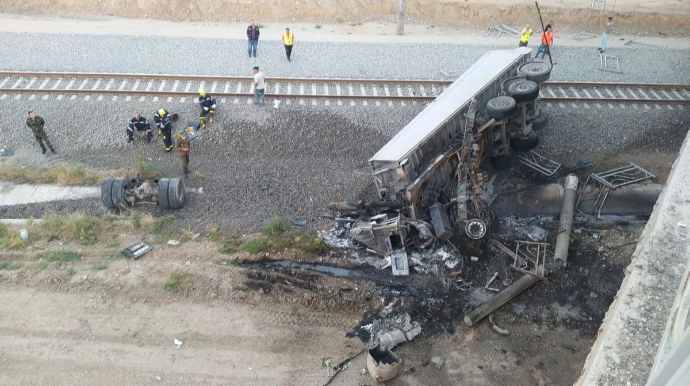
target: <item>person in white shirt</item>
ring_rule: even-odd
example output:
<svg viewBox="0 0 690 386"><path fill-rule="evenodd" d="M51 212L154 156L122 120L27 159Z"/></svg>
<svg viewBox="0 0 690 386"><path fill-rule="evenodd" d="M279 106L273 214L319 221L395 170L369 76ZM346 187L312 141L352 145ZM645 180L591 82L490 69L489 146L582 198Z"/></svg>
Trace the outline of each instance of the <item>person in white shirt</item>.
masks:
<svg viewBox="0 0 690 386"><path fill-rule="evenodd" d="M254 104L266 105L265 97L266 79L264 73L259 71L259 66L253 68L254 78Z"/></svg>

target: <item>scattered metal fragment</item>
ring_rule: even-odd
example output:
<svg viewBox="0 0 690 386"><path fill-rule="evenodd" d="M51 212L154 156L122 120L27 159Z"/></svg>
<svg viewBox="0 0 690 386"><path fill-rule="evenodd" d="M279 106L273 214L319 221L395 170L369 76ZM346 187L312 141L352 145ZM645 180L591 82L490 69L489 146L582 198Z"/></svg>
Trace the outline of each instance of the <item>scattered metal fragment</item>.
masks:
<svg viewBox="0 0 690 386"><path fill-rule="evenodd" d="M572 39L579 40L591 38L594 38L595 36L594 34L588 33L584 30L570 37Z"/></svg>
<svg viewBox="0 0 690 386"><path fill-rule="evenodd" d="M503 329L497 326L494 321L494 315L493 313L489 315L489 322L491 326L492 329L500 335L505 336L509 335L510 334L508 330Z"/></svg>
<svg viewBox="0 0 690 386"><path fill-rule="evenodd" d="M618 57L610 56L600 53L600 70L609 72L620 73L624 73L620 68L619 59Z"/></svg>
<svg viewBox="0 0 690 386"><path fill-rule="evenodd" d="M482 238L486 235L487 227L485 223L480 219L476 218L470 220L466 222L465 231L466 235L472 239L478 240Z"/></svg>
<svg viewBox="0 0 690 386"><path fill-rule="evenodd" d="M394 378L398 373L401 361L391 350L380 346L376 346L368 351L367 368L369 373L375 381L382 382Z"/></svg>
<svg viewBox="0 0 690 386"><path fill-rule="evenodd" d="M294 224L298 226L305 226L309 223L308 222L307 220L298 220L294 221Z"/></svg>
<svg viewBox="0 0 690 386"><path fill-rule="evenodd" d="M258 185L258 188L261 190L266 190L268 189L268 185L264 183L262 183Z"/></svg>
<svg viewBox="0 0 690 386"><path fill-rule="evenodd" d="M594 200L592 215L596 213L597 217L601 217L601 212L605 202L611 190L614 190L623 186L639 183L646 180L656 178L654 174L631 162L630 165L598 173L591 173L586 180L579 193L575 208L579 207L579 202L587 200ZM592 182L591 186L588 184Z"/></svg>
<svg viewBox="0 0 690 386"><path fill-rule="evenodd" d="M493 288L489 288L490 284L491 285L498 275L498 272L495 272L487 282L484 288L487 289L494 290Z"/></svg>
<svg viewBox="0 0 690 386"><path fill-rule="evenodd" d="M563 165L547 158L532 150L525 152L518 152L518 161L522 164L548 177L553 176L560 168Z"/></svg>
<svg viewBox="0 0 690 386"><path fill-rule="evenodd" d="M11 156L13 155L13 151L10 148L4 147L1 149L0 150L0 156Z"/></svg>
<svg viewBox="0 0 690 386"><path fill-rule="evenodd" d="M332 381L338 374L346 369L347 369L349 362L360 355L365 351L366 351L366 347L365 349L363 349L357 353L350 356L338 364L337 366L333 367L334 371L334 373L323 386L328 386ZM327 368L330 364L330 358L326 363Z"/></svg>
<svg viewBox="0 0 690 386"><path fill-rule="evenodd" d="M657 45L639 42L633 40L627 41L629 42L624 43L624 45L629 46L635 45L640 46L652 47L659 48L664 48L664 47Z"/></svg>

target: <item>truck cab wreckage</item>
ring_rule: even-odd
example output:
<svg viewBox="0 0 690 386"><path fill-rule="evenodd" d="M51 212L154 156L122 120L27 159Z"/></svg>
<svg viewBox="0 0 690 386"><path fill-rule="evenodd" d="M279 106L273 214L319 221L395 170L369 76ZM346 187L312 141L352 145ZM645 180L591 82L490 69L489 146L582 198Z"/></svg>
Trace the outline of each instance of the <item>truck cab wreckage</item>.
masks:
<svg viewBox="0 0 690 386"><path fill-rule="evenodd" d="M408 275L408 248L424 249L433 245L436 240L446 241L455 235L472 241L485 239L494 216L488 208L494 196L492 185L497 176L489 181L488 174L479 168L487 159L496 171L507 169L517 163L517 152L527 152L537 147L539 140L535 131L546 126L549 117L539 107L539 84L549 79L551 68L548 63L530 61L531 51L525 48L489 52L464 73L370 159L366 168L355 173L372 175L380 201L368 203L362 201L330 203L329 209L344 214L359 214L359 220L337 219L348 228L351 239L379 255L389 259L394 275Z"/></svg>

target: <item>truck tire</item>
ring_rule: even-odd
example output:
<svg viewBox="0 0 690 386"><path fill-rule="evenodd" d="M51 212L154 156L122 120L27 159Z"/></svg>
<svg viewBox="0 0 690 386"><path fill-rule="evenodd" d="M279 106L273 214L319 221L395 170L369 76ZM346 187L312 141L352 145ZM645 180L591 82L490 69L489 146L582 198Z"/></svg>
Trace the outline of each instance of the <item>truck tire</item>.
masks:
<svg viewBox="0 0 690 386"><path fill-rule="evenodd" d="M498 171L505 170L510 168L517 164L517 155L513 150L508 154L502 155L495 157L490 157L490 162L494 168Z"/></svg>
<svg viewBox="0 0 690 386"><path fill-rule="evenodd" d="M515 138L510 140L510 146L516 151L527 151L532 150L538 146L539 142L539 137L535 131L530 131L526 139Z"/></svg>
<svg viewBox="0 0 690 386"><path fill-rule="evenodd" d="M161 178L158 183L158 205L164 208L170 208L170 204L168 198L169 183L170 179L166 178Z"/></svg>
<svg viewBox="0 0 690 386"><path fill-rule="evenodd" d="M532 130L540 130L547 126L549 119L548 113L542 109L539 110L539 115L535 118L531 120L527 121L532 125Z"/></svg>
<svg viewBox="0 0 690 386"><path fill-rule="evenodd" d="M517 74L523 76L525 76L527 80L532 81L537 83L541 83L547 81L550 77L551 67L548 63L540 62L528 62L518 67Z"/></svg>
<svg viewBox="0 0 690 386"><path fill-rule="evenodd" d="M169 180L168 185L168 194L167 194L169 206L172 208L177 209L181 208L184 204L185 198L185 186L184 181L178 178L174 178Z"/></svg>
<svg viewBox="0 0 690 386"><path fill-rule="evenodd" d="M509 117L513 115L517 112L517 102L512 97L506 96L499 96L488 101L486 107L486 113L489 117L497 120L501 120L505 118Z"/></svg>
<svg viewBox="0 0 690 386"><path fill-rule="evenodd" d="M117 207L113 202L112 197L112 191L113 179L109 178L103 181L101 185L101 200L104 206L109 209L113 209Z"/></svg>
<svg viewBox="0 0 690 386"><path fill-rule="evenodd" d="M537 98L539 94L539 85L535 82L527 80L525 81L521 81L515 82L509 85L506 94L514 99L518 103L531 101Z"/></svg>
<svg viewBox="0 0 690 386"><path fill-rule="evenodd" d="M128 181L124 178L112 179L111 196L112 202L115 207L118 207L122 205L126 205L125 193L126 185Z"/></svg>

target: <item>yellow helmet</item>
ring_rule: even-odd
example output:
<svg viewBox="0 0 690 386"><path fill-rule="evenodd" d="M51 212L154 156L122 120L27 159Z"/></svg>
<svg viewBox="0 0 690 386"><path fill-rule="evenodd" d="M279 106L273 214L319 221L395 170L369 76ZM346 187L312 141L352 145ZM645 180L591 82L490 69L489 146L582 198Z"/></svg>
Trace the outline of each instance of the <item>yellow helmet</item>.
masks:
<svg viewBox="0 0 690 386"><path fill-rule="evenodd" d="M163 109L159 109L158 111L158 115L161 116L165 115L166 113L167 112Z"/></svg>
<svg viewBox="0 0 690 386"><path fill-rule="evenodd" d="M206 95L206 94L204 90L200 90L199 94L201 95L199 96L203 96L202 97Z"/></svg>

